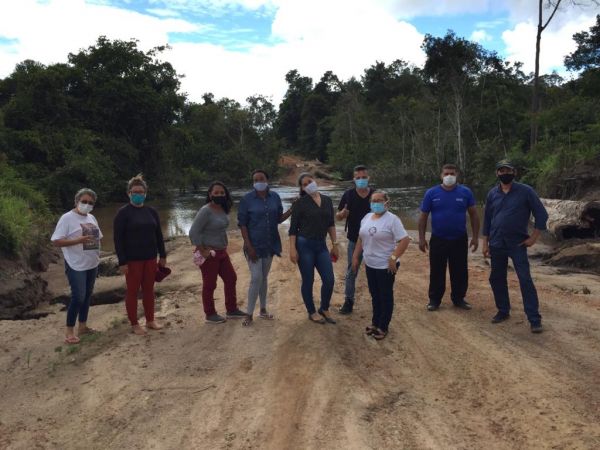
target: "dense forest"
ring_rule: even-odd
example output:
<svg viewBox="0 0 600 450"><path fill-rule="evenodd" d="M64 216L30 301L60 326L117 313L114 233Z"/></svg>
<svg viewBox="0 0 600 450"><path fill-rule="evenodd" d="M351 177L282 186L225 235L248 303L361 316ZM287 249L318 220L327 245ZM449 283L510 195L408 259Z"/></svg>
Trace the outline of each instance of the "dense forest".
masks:
<svg viewBox="0 0 600 450"><path fill-rule="evenodd" d="M189 101L180 89L181 74L160 58L165 46L142 52L135 41L112 41L102 36L91 47L68 55L67 62L46 66L28 59L17 65L11 75L0 81L0 253L15 254L36 219L48 211L68 207L76 190L84 185L95 189L103 200L123 199L125 180L143 171L155 196L169 188L192 189L214 178L240 184L256 166L276 171L278 156L286 152L329 163L341 178L348 178L355 163L369 164L375 177L391 177L407 182L432 181L442 163L454 162L463 168L466 180L473 184L491 184L495 160L510 157L522 168L523 178L548 196L569 196L566 185L559 183L574 164L598 161L600 153L600 15L594 27L573 35L578 49L564 59L573 76L567 81L555 74L539 77L539 114L531 115L533 76L523 73L521 64L511 64L476 43L457 36L451 30L443 37L426 36L422 45L427 60L422 68L398 60L388 64L376 62L358 78L341 80L329 70L316 82L292 69L286 75L287 91L278 109L269 99L259 95L248 98L245 104L226 98L216 99L208 92L199 103ZM529 138L533 121L537 130L536 143Z"/></svg>

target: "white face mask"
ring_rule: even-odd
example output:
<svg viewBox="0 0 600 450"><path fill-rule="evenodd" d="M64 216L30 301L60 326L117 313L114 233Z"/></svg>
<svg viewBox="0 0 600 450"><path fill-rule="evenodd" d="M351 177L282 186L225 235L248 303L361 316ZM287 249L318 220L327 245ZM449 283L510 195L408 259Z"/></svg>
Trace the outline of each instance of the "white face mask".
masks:
<svg viewBox="0 0 600 450"><path fill-rule="evenodd" d="M304 190L307 194L312 195L318 191L318 187L316 182L314 181L313 181L303 188L305 189Z"/></svg>
<svg viewBox="0 0 600 450"><path fill-rule="evenodd" d="M268 187L268 183L266 182L255 182L253 185L254 189L260 192L261 192L265 191Z"/></svg>
<svg viewBox="0 0 600 450"><path fill-rule="evenodd" d="M456 184L456 176L452 175L448 175L443 177L443 184L446 186L452 186Z"/></svg>
<svg viewBox="0 0 600 450"><path fill-rule="evenodd" d="M89 204L86 204L79 202L77 206L77 209L83 214L87 214L91 212L93 210L94 206Z"/></svg>

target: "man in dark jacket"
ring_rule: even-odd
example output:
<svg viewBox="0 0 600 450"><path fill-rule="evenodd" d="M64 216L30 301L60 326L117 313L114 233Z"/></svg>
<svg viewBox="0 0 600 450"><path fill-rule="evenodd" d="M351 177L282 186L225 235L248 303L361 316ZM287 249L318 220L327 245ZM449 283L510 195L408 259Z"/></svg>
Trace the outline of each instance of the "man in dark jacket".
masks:
<svg viewBox="0 0 600 450"><path fill-rule="evenodd" d="M483 257L491 256L491 273L489 279L498 311L491 323L500 323L510 318L510 306L507 279L508 258L511 258L519 280L525 311L533 333L542 333L542 325L537 292L531 276L527 252L527 248L533 246L546 226L548 214L537 194L530 186L514 181L515 169L510 161L502 160L496 166L496 173L500 183L488 192L485 208L483 235ZM532 234L528 234L528 225L532 214L534 218L534 228Z"/></svg>

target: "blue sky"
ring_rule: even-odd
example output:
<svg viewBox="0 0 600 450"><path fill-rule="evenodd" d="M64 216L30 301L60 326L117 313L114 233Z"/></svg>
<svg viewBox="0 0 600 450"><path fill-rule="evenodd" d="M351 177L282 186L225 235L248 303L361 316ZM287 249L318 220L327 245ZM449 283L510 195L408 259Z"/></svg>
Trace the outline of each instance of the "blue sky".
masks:
<svg viewBox="0 0 600 450"><path fill-rule="evenodd" d="M162 55L184 76L182 87L191 100L199 100L204 92L212 92L218 97L226 96L242 102L247 96L260 93L271 97L277 103L285 91L284 73L294 68L316 80L329 69L344 79L362 74L363 70L378 60L388 62L400 58L417 65L423 65L424 57L420 47L425 33L442 36L451 28L460 36L474 40L510 60L523 62L525 71L531 70L533 65L535 28L535 1L513 0L180 0L3 0L0 4L0 78L9 75L17 62L31 58L46 64L65 61L68 53L92 45L99 34L114 39L137 38L144 49L169 43L172 49ZM543 72L564 71L561 60L574 49L571 34L589 28L595 21L596 10L569 8L559 12L552 24L544 33L541 63Z"/></svg>

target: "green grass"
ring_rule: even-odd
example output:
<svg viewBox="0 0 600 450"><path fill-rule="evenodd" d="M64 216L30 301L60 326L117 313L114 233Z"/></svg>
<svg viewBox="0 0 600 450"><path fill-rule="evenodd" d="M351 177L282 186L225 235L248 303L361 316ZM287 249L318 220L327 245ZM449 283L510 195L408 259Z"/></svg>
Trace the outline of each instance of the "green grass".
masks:
<svg viewBox="0 0 600 450"><path fill-rule="evenodd" d="M26 202L20 198L7 196L3 194L0 197L0 252L13 256L17 255L31 236L33 228L33 223L30 211Z"/></svg>
<svg viewBox="0 0 600 450"><path fill-rule="evenodd" d="M14 170L0 161L0 254L11 256L17 256L28 248L32 248L41 244L40 238L45 234L41 230L47 226L49 211L44 196L33 187L18 177Z"/></svg>

